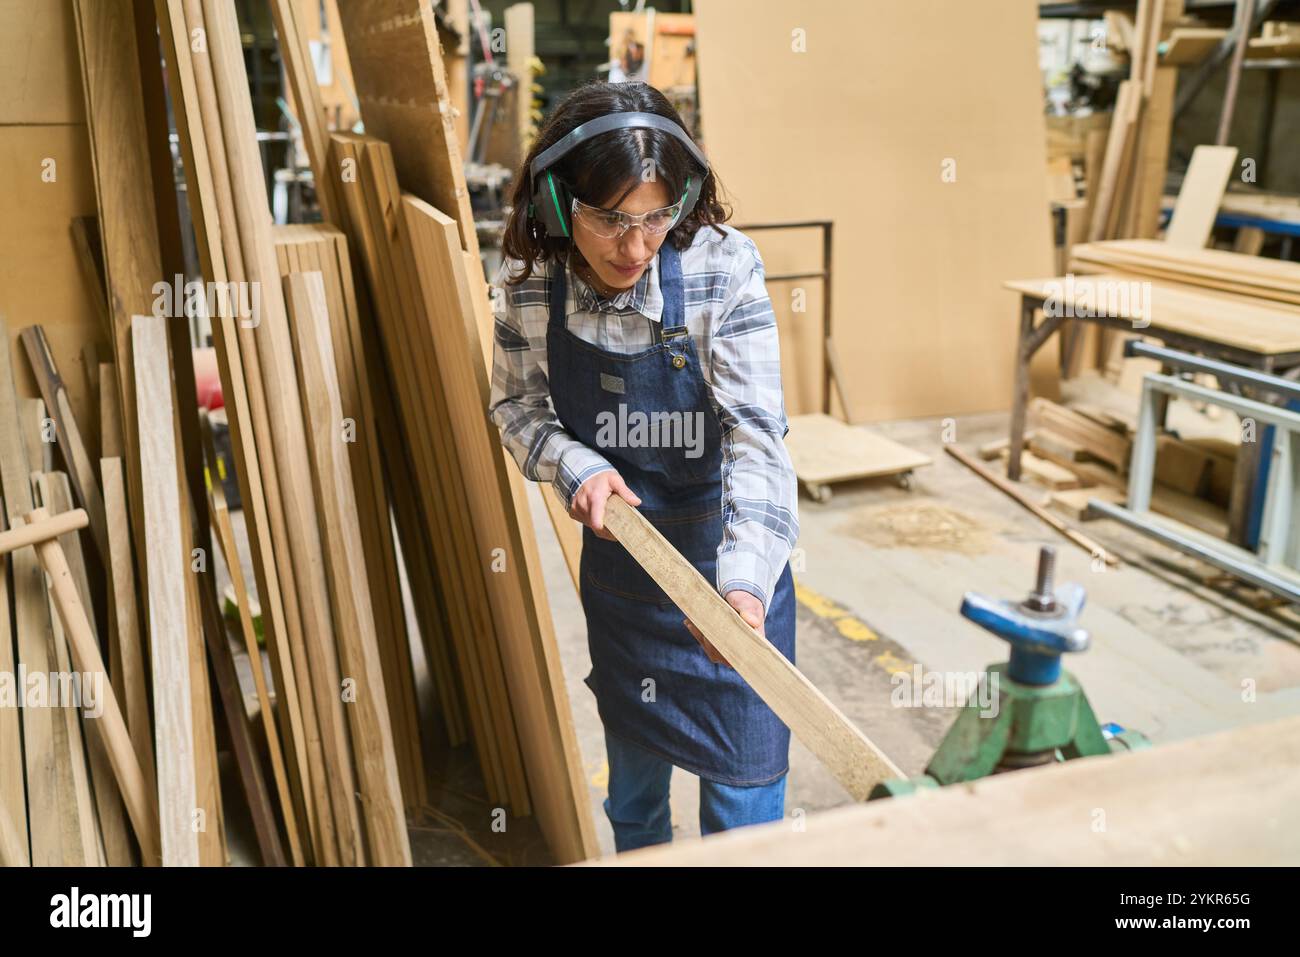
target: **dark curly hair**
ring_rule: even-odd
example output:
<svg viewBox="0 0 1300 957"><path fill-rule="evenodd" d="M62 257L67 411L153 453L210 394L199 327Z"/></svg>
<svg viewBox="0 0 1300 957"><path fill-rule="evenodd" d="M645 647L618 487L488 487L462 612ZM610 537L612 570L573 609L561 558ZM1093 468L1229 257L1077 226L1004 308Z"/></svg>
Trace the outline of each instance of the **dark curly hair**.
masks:
<svg viewBox="0 0 1300 957"><path fill-rule="evenodd" d="M513 207L505 225L502 247L505 258L521 263L519 274L511 273L507 281L513 286L531 277L535 266L563 258L570 246L570 238L547 236L545 229L527 216L534 186L529 168L535 157L581 124L613 112L646 112L658 114L686 128L677 112L659 90L642 82L616 83L593 82L576 89L560 103L542 127L514 181L511 199ZM648 160L673 197L683 193L688 177L699 174L697 164L684 145L661 130L640 128L611 131L582 143L550 169L581 202L608 208L633 189ZM732 210L720 200L721 187L713 171L704 180L698 200L689 215L671 230L667 238L678 250L688 248L701 226L716 226L729 218Z"/></svg>

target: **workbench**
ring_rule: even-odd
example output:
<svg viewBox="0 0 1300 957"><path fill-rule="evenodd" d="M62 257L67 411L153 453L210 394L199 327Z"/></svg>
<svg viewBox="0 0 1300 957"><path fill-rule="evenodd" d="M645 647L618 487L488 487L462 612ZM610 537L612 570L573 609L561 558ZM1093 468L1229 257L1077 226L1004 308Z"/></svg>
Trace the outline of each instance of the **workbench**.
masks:
<svg viewBox="0 0 1300 957"><path fill-rule="evenodd" d="M1030 364L1037 351L1069 321L1093 323L1104 328L1151 338L1178 349L1277 375L1300 372L1300 313L1291 307L1212 292L1168 282L1150 282L1149 316L1142 295L1124 297L1102 296L1099 291L1116 287L1105 285L1143 283L1140 278L1107 274L1006 281L1003 287L1021 294L1019 329L1012 401L1008 478L1019 481L1025 436ZM1237 457L1229 510L1229 540L1240 545L1245 543L1250 505L1259 466L1259 442L1243 443ZM1035 320L1051 299L1054 315ZM1108 308L1096 308L1099 301Z"/></svg>

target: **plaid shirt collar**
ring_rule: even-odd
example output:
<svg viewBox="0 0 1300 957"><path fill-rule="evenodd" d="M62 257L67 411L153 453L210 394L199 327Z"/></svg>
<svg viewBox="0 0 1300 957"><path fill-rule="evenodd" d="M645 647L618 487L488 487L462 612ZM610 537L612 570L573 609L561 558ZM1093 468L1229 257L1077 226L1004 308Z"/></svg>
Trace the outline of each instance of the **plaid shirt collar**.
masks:
<svg viewBox="0 0 1300 957"><path fill-rule="evenodd" d="M572 261L566 262L568 281L568 293L566 305L566 317L577 312L607 313L621 316L636 311L654 323L662 320L663 302L659 286L659 258L656 254L651 264L634 286L611 298L603 296L583 280L574 270Z"/></svg>

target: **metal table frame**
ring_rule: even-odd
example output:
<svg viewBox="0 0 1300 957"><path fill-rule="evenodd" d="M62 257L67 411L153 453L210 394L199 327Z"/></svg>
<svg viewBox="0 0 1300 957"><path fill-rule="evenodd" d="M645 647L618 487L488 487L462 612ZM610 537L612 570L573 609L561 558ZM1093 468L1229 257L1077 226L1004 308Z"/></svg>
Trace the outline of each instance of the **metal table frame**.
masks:
<svg viewBox="0 0 1300 957"><path fill-rule="evenodd" d="M1199 354L1273 375L1300 369L1300 352L1272 354L1258 352L1193 335L1160 328L1156 323L1137 329L1132 320L1113 316L1046 316L1036 326L1035 314L1044 307L1049 294L1044 293L1022 293L1011 412L1011 424L1007 476L1014 481L1020 481L1030 381L1030 367L1033 357L1051 336L1070 322L1093 323L1103 328L1138 334L1184 351ZM1252 493L1258 468L1259 443L1244 443L1237 457L1229 513L1229 540L1236 545L1245 542ZM1252 387L1236 382L1233 390L1244 394Z"/></svg>

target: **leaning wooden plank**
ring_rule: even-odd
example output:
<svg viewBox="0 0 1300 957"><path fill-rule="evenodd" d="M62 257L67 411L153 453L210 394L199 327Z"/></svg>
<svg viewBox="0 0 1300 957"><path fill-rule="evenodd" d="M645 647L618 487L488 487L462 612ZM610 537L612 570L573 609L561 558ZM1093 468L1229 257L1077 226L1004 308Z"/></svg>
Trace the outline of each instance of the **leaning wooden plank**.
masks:
<svg viewBox="0 0 1300 957"><path fill-rule="evenodd" d="M1195 148L1164 238L1166 243L1173 248L1204 249L1209 240L1228 181L1232 174L1237 156L1237 147L1199 145Z"/></svg>
<svg viewBox="0 0 1300 957"><path fill-rule="evenodd" d="M5 806L0 806L0 867L8 867L29 866L30 862L28 857L26 835L14 824L14 817ZM26 820L25 807L22 820Z"/></svg>
<svg viewBox="0 0 1300 957"><path fill-rule="evenodd" d="M296 813L275 718L275 707L268 688L258 640L252 618L251 600L247 590L241 561L221 479L215 476L209 487L210 502L209 516L224 558L236 597L241 631L259 703L259 709L281 809L289 839L291 856L295 866L301 866L305 861ZM199 411L201 432L209 462L216 463L217 455L211 425L205 411Z"/></svg>
<svg viewBox="0 0 1300 957"><path fill-rule="evenodd" d="M160 860L156 809L137 762L120 708L110 686L105 685L103 698L104 714L92 723L111 762L118 786L132 823L145 862L152 865ZM46 530L42 539L35 547L49 579L54 601L63 624L77 669L84 673L103 675L105 670L87 615L61 547L53 533ZM36 509L22 520L27 527L16 530L30 534L40 531L50 517L46 509ZM0 554L9 551L14 547L8 542L0 540ZM83 523L88 520L83 510L73 512Z"/></svg>
<svg viewBox="0 0 1300 957"><path fill-rule="evenodd" d="M747 624L702 575L684 559L638 511L617 496L611 496L606 505L606 527L730 664L801 741L823 762L855 800L865 801L875 786L885 779L904 776L898 767L830 702L785 656Z"/></svg>
<svg viewBox="0 0 1300 957"><path fill-rule="evenodd" d="M180 506L165 318L137 315L132 322L134 376L138 396L138 420L145 515L144 549L148 574L148 617L152 666L162 862L166 865L199 866L199 842L193 818L198 802L195 774L193 718L190 685L185 576L189 557L183 554L179 524Z"/></svg>
<svg viewBox="0 0 1300 957"><path fill-rule="evenodd" d="M371 862L383 866L410 866L411 855L387 707L350 468L343 433L344 425L323 282L320 272L290 274L286 283L303 403L306 412L314 463L313 475L330 577L340 667L351 683L349 717L356 761L360 802L366 820Z"/></svg>
<svg viewBox="0 0 1300 957"><path fill-rule="evenodd" d="M127 512L124 469L120 457L100 460L111 557L109 572L113 628L116 633L121 672L113 675L113 685L125 710L126 718L140 765L151 791L156 787L152 747L153 735L149 714L146 659L137 601L129 522Z"/></svg>
<svg viewBox="0 0 1300 957"><path fill-rule="evenodd" d="M1096 542L1072 528L1060 518L1029 499L1023 492L1007 479L987 468L975 458L952 444L946 444L945 450L981 477L1018 502L1065 537L1097 558L1101 558L1107 565L1118 566L1119 559Z"/></svg>
<svg viewBox="0 0 1300 957"><path fill-rule="evenodd" d="M1108 237L1108 227L1117 204L1116 197L1121 185L1120 181L1125 153L1131 141L1141 98L1139 85L1130 80L1124 80L1120 84L1112 116L1112 120L1096 196L1090 198L1092 205L1092 216L1088 233L1089 240L1094 242Z"/></svg>
<svg viewBox="0 0 1300 957"><path fill-rule="evenodd" d="M22 732L19 708L0 706L0 866L28 866L30 862L27 832L28 820L24 782ZM0 674L18 675L13 629L11 625L9 580L6 562L0 560ZM7 528L6 510L0 506L0 533ZM5 453L5 444L0 440L0 455ZM4 423L0 421L0 433L5 429Z"/></svg>
<svg viewBox="0 0 1300 957"><path fill-rule="evenodd" d="M1082 759L999 775L921 795L842 808L809 816L806 832L774 824L617 856L616 866L847 866L881 864L912 866L1176 866L1292 865L1300 856L1300 718L1293 717L1135 751ZM1093 819L1097 808L1106 808L1106 832L1076 823Z"/></svg>
<svg viewBox="0 0 1300 957"><path fill-rule="evenodd" d="M403 197L405 224L423 294L431 333L428 339L438 359L439 380L444 391L468 501L506 673L510 683L510 698L525 760L534 808L554 854L564 862L592 856L597 848L581 761L547 601L538 562L531 560L524 541L535 542L526 496L515 499L511 483L513 468L508 466L495 427L483 414L490 390L470 288L454 220L409 193ZM505 557L505 567L495 573L494 552Z"/></svg>
<svg viewBox="0 0 1300 957"><path fill-rule="evenodd" d="M304 426L284 302L271 234L271 221L236 10L229 3L204 0L202 10L229 164L231 192L246 280L257 284L261 292L261 316L254 332L274 441L281 488L292 492L281 497L300 598L304 637L311 670L341 860L346 866L365 862L356 801L353 760L349 750L339 686L338 662L329 638L334 633Z"/></svg>
<svg viewBox="0 0 1300 957"><path fill-rule="evenodd" d="M104 274L107 279L111 343L116 364L119 407L124 427L124 445L132 523L138 538L142 533L141 498L134 387L131 379L130 340L132 316L149 312L156 297L153 288L161 273L145 123L140 98L141 86L132 11L129 0L73 0L93 161Z"/></svg>
<svg viewBox="0 0 1300 957"><path fill-rule="evenodd" d="M306 38L299 23L297 0L270 0L280 51L313 175L316 195L323 219L328 223L336 222L341 202L338 195L338 180L328 167L329 132L315 68Z"/></svg>
<svg viewBox="0 0 1300 957"><path fill-rule="evenodd" d="M79 505L85 509L90 519L91 535L102 563L108 564L109 552L102 494L78 424L73 415L67 392L42 327L37 325L24 328L20 336L47 409L55 424L58 443L68 469L68 474Z"/></svg>
<svg viewBox="0 0 1300 957"><path fill-rule="evenodd" d="M101 736L88 729L82 736L85 741L94 800L102 839L105 860L108 866L130 866L134 861L128 836L125 810L117 784L113 777L111 760L105 750ZM91 594L80 540L74 530L57 538L84 609L91 609ZM37 481L42 491L42 503L51 515L70 512L74 507L69 477L61 472L42 474ZM92 617L87 620L97 646L102 646ZM98 674L90 678L107 686L109 674ZM51 594L54 615L58 616L57 603ZM99 719L87 716L82 725Z"/></svg>
<svg viewBox="0 0 1300 957"><path fill-rule="evenodd" d="M68 740L54 708L32 708L23 710L22 719L31 864L38 866L76 866L85 862L79 847ZM31 495L28 453L21 433L10 346L11 338L5 316L0 312L0 490L3 494L5 515L0 527L11 527L35 506ZM52 625L43 586L43 576L36 554L30 548L13 553L10 559L17 663L31 673L50 673L54 668Z"/></svg>
<svg viewBox="0 0 1300 957"><path fill-rule="evenodd" d="M280 701L278 709L299 816L312 840L317 864L335 863L337 854L319 731L315 713L288 540L274 460L275 446L260 385L261 378L251 331L240 312L223 301L212 323L215 344L267 642ZM222 286L233 282L237 289L245 280L230 194L226 155L210 61L204 46L192 53L191 38L206 34L197 0L156 0L155 4L169 70L173 104L187 178L187 191L203 273L209 282Z"/></svg>

